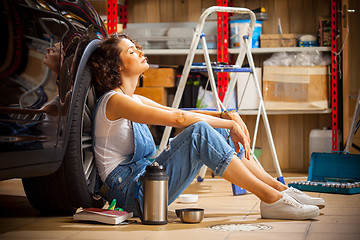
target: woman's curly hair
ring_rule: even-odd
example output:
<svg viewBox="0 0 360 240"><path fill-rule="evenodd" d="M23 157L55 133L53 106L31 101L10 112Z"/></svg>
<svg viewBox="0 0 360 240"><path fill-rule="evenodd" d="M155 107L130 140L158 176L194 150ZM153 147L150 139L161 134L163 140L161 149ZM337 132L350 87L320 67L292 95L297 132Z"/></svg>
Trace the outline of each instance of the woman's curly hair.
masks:
<svg viewBox="0 0 360 240"><path fill-rule="evenodd" d="M104 40L91 56L89 60L89 64L93 77L95 90L98 97L102 96L105 93L122 85L122 81L120 73L120 66L123 66L123 63L120 54L122 50L118 46L121 40L127 39L134 43L137 49L142 50L141 46L137 44L137 42L133 40L124 34L118 34L116 33L111 35L108 39Z"/></svg>

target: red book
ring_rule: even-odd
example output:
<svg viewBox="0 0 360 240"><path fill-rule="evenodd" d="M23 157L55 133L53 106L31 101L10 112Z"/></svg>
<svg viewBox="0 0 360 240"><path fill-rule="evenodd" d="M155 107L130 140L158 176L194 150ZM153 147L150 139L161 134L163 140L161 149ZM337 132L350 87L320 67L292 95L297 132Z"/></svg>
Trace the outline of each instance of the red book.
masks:
<svg viewBox="0 0 360 240"><path fill-rule="evenodd" d="M82 221L94 221L109 224L119 224L128 219L132 217L133 217L133 213L131 212L112 210L96 208L86 208L84 209L79 209L73 216L73 220Z"/></svg>

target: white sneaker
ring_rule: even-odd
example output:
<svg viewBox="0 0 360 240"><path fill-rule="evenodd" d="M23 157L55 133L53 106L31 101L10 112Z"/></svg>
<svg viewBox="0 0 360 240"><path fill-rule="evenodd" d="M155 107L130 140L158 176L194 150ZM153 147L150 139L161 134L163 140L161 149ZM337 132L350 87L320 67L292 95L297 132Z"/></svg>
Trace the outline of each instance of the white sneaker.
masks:
<svg viewBox="0 0 360 240"><path fill-rule="evenodd" d="M295 188L291 187L286 190L282 191L282 192L287 194L289 195L298 201L303 204L310 205L315 205L319 207L321 209L325 207L325 202L322 198L312 197Z"/></svg>
<svg viewBox="0 0 360 240"><path fill-rule="evenodd" d="M261 201L260 205L261 217L264 218L279 219L300 220L311 219L319 216L320 212L319 207L312 205L305 205L300 203L285 193L284 192L282 198L272 204L268 204L262 201Z"/></svg>

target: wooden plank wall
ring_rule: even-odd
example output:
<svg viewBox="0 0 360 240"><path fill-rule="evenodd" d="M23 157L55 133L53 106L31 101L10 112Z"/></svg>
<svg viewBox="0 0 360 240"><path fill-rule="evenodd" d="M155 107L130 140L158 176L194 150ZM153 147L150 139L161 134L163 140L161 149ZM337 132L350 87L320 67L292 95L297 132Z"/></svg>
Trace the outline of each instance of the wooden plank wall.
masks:
<svg viewBox="0 0 360 240"><path fill-rule="evenodd" d="M331 120L328 115L312 114L301 114L291 115L286 114L282 115L268 115L279 163L282 170L299 172L306 171L309 166L309 137L311 129L320 129L323 127L327 127L331 126ZM259 160L263 166L267 171L271 171L275 170L272 160L272 157L267 137L264 126L261 119L260 127L256 143L256 147L262 148L263 152ZM256 116L242 116L248 127L252 138L254 130Z"/></svg>
<svg viewBox="0 0 360 240"><path fill-rule="evenodd" d="M330 114L298 114L296 115L270 115L269 119L281 169L287 171L307 171L309 164L309 136L311 129L317 129L331 126L331 118ZM316 34L318 26L318 16L325 16L330 14L330 0L263 0L259 1L249 0L233 0L233 6L244 7L251 9L258 8L260 3L265 8L269 15L269 20L263 23L263 33L269 34L277 32L277 23L279 17L281 20L283 33ZM211 6L216 5L216 0L132 0L128 2L128 19L129 23L183 22L188 21L197 22L203 10ZM259 160L267 171L274 171L272 159L264 127L261 121L256 146L262 148L263 153ZM183 64L185 61L185 56L153 56L149 56L152 63ZM256 116L242 116L247 124L252 135L253 133ZM261 56L259 54L254 56L257 65L261 66L264 59L270 57L270 54Z"/></svg>
<svg viewBox="0 0 360 240"><path fill-rule="evenodd" d="M280 164L282 170L289 171L307 171L309 164L309 136L311 129L323 128L331 126L331 120L330 115L307 114L305 115L300 114L296 115L270 115L269 119ZM269 20L263 23L263 33L276 33L278 17L281 19L283 33L313 34L317 32L318 24L317 20L319 16L329 15L330 11L330 0L264 0L260 1L265 8L269 15ZM130 23L178 22L191 21L197 22L203 10L216 4L216 0L134 0L128 2L128 18ZM256 146L262 148L263 153L259 160L266 170L270 171L274 170L271 154L265 130L262 123L258 134ZM254 9L259 7L259 1L247 0L242 0L238 1L233 1L233 6L243 7ZM248 124L250 132L253 134L256 116L243 116L244 120ZM157 58L151 56L152 61L158 59L167 63L171 62L171 57L165 57ZM255 56L260 62L264 59L260 56ZM174 64L179 64L175 60ZM185 60L181 58L180 62ZM176 59L180 59L177 55Z"/></svg>
<svg viewBox="0 0 360 240"><path fill-rule="evenodd" d="M352 69L356 69L359 65L360 59L360 46L359 42L360 36L360 31L358 30L360 27L360 1L356 0L349 0L349 4L348 9L356 9L356 13L349 13L349 33L348 37L349 41L349 45L350 51L349 49L350 60L349 58L350 66L349 65L350 73L350 84L349 86L350 92L356 95L360 87L360 75L359 71L354 71L356 70L351 71Z"/></svg>
<svg viewBox="0 0 360 240"><path fill-rule="evenodd" d="M216 5L216 0L133 0L128 2L128 19L129 23L138 23L145 22L143 23L166 22L180 22L193 21L197 22L201 14L203 9Z"/></svg>
<svg viewBox="0 0 360 240"><path fill-rule="evenodd" d="M360 8L360 1L356 0L349 0L348 9L356 9L357 14L355 13L349 13L349 32L348 36L349 46L349 92L351 95L349 102L349 126L351 126L352 119L355 108L356 101L358 92L360 88L360 72L355 70L359 67L360 57L360 46L359 42L360 36L360 31L358 30L360 27L360 16L359 12ZM353 142L358 146L360 146L360 130L354 137ZM359 152L353 148L352 148L351 153L357 154Z"/></svg>
<svg viewBox="0 0 360 240"><path fill-rule="evenodd" d="M233 7L245 7L250 9L254 9L263 6L269 15L269 20L263 22L263 33L268 34L277 32L277 24L278 18L280 18L283 32L288 33L308 34L317 32L318 24L317 20L318 16L326 16L330 15L330 0L263 0L259 1L249 0L233 0ZM181 22L188 21L197 22L203 10L211 6L216 5L216 0L132 0L128 2L128 23L145 23L168 22ZM88 0L93 5L100 15L106 15L106 0L102 1L96 0ZM357 1L351 0L349 4L354 6L358 5Z"/></svg>
<svg viewBox="0 0 360 240"><path fill-rule="evenodd" d="M283 33L292 33L303 34L316 33L318 28L318 21L317 23L318 16L330 16L330 0L262 0L261 3L269 15L269 19L263 23L263 33L268 34L277 33L277 24L278 18L280 18L282 27ZM259 8L259 1L243 0L238 1L233 1L234 6L245 7L251 9Z"/></svg>
<svg viewBox="0 0 360 240"><path fill-rule="evenodd" d="M264 22L263 27L263 33L276 33L277 29L277 23L279 17L281 20L282 28L284 33L297 33L301 34L316 33L318 26L317 20L319 16L330 15L330 0L263 0L259 1L249 0L233 0L233 7L245 7L250 9L254 9L260 7L259 3L265 8L269 15L269 20ZM193 21L197 22L203 10L211 6L216 5L216 0L133 0L128 2L128 17L129 23L144 23L167 22L174 22Z"/></svg>

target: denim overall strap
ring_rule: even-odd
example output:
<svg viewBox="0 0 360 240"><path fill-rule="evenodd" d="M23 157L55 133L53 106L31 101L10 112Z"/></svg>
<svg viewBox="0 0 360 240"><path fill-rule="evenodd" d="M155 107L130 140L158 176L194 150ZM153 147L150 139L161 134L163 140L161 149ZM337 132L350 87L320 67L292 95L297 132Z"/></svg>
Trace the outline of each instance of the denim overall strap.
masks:
<svg viewBox="0 0 360 240"><path fill-rule="evenodd" d="M134 197L137 181L141 174L145 171L145 167L152 163L146 159L154 155L156 151L154 140L150 131L147 125L134 122L130 122L132 123L134 138L134 153L130 155L119 164L107 177L102 188L106 188L107 190L105 194L101 191L101 195L108 201L117 200L117 203L123 208L135 212L136 210L132 208L134 200Z"/></svg>
<svg viewBox="0 0 360 240"><path fill-rule="evenodd" d="M134 122L131 122L133 127L134 141L134 153L132 157L130 159L132 160L125 160L120 164L122 165L126 164L130 162L134 162L142 158L149 158L155 154L156 150L156 148L154 140L150 131L147 125L145 124L138 123ZM93 124L93 129L92 133L94 134L95 121L95 117L98 110L98 106L101 101L108 93L105 93L98 99L94 108L93 115L92 114ZM93 148L95 143L94 139L95 139L93 134Z"/></svg>
<svg viewBox="0 0 360 240"><path fill-rule="evenodd" d="M142 205L142 199L133 200L139 197L139 185L138 178L144 173L146 166L152 164L147 158L151 157L156 151L155 145L150 131L147 126L148 125L132 122L133 127L135 148L134 154L119 164L107 177L105 183L109 190L105 196L106 200L111 201L112 199L116 199L118 204L125 210L133 212L135 217L138 213L138 210L135 206L137 201L140 201L140 205Z"/></svg>
<svg viewBox="0 0 360 240"><path fill-rule="evenodd" d="M145 158L149 158L155 154L156 149L153 137L147 125L134 122L132 122L133 129L134 135L134 140L135 146L134 155L131 161L132 162L139 160L137 159Z"/></svg>

